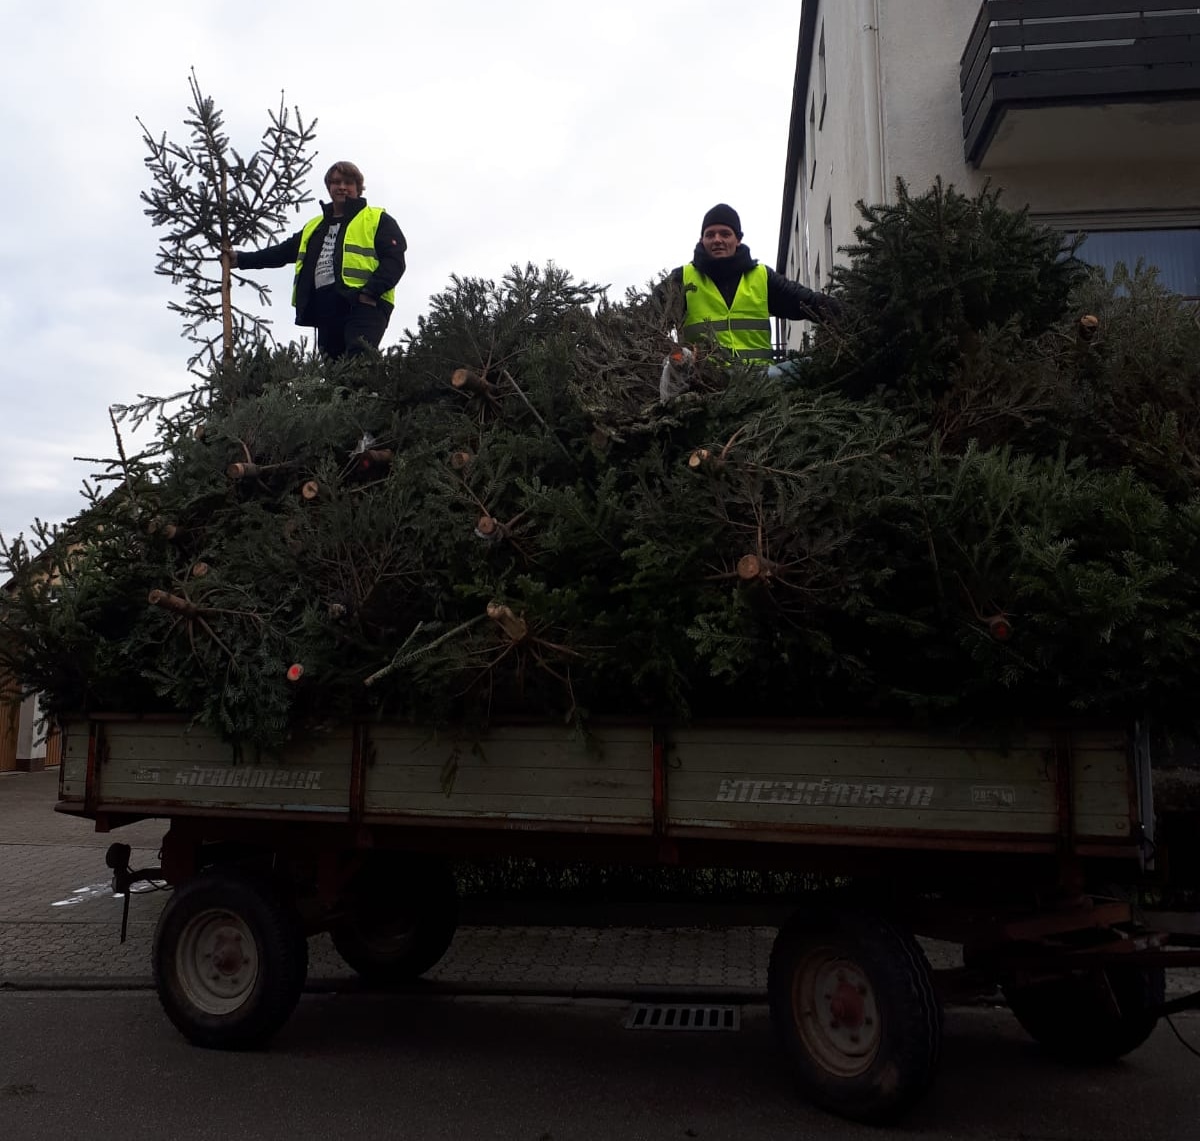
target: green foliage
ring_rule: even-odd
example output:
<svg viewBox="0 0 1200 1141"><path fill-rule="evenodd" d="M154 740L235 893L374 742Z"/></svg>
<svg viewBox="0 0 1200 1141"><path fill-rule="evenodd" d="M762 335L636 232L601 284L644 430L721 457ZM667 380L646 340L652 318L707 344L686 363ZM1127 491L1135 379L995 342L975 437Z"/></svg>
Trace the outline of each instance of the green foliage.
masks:
<svg viewBox="0 0 1200 1141"><path fill-rule="evenodd" d="M1158 282L1156 272L1139 267L1118 266L1111 281L1093 273L1076 294L1077 309L1099 318L1099 333L1085 348L1075 344L1070 355L1070 384L1063 386L1055 414L1069 432L1072 449L1096 465L1107 468L1129 465L1171 497L1190 498L1200 480L1200 387L1197 383L1197 367L1200 360L1200 313L1184 305Z"/></svg>
<svg viewBox="0 0 1200 1141"><path fill-rule="evenodd" d="M319 723L378 718L464 724L521 716L588 723L589 717L878 717L1006 723L1076 713L1190 724L1198 676L1200 521L1196 458L1200 339L1195 313L1141 270L1108 282L1082 271L1059 236L1001 208L991 191L970 199L942 186L866 212L852 263L839 277L848 319L822 331L810 355L782 373L700 361L681 395L660 401L659 372L673 341L671 299L634 293L617 305L555 266L516 268L500 282L454 277L401 350L336 364L260 344L224 363L174 405L157 402L158 440L144 454L111 460L85 511L63 532L4 548L13 588L0 601L0 657L56 711L181 709L243 742L270 745Z"/></svg>
<svg viewBox="0 0 1200 1141"><path fill-rule="evenodd" d="M853 343L854 367L839 370L839 380L846 388L863 394L877 387L895 392L898 400L916 404L941 395L962 378L979 346L979 338L985 331L1010 326L1019 337L1038 336L1063 314L1070 293L1085 271L1072 255L1077 242L1031 221L1025 211L1008 211L1000 205L1000 192L986 189L971 198L938 181L930 192L915 198L898 179L894 205L859 206L865 222L855 229L857 244L849 248L851 262L834 270L834 283L856 318Z"/></svg>
<svg viewBox="0 0 1200 1141"><path fill-rule="evenodd" d="M210 97L203 94L194 70L188 78L192 99L185 122L191 137L185 144L168 139L165 132L156 137L139 118L147 153L145 161L153 185L140 195L153 226L167 228L158 250L157 273L184 287L184 300L168 304L184 320L184 335L197 347L187 366L215 366L218 359L228 359L234 340L242 347L269 338L269 321L257 313L229 304L229 328L213 332L211 324L222 321L222 289L230 284L221 262L221 251L250 244L259 245L276 240L295 211L312 197L300 188L313 163L307 152L315 136L315 121L305 124L297 108L289 109L281 95L278 111L271 112L258 149L244 157L233 147L225 130L223 114ZM235 275L237 284L250 288L259 302L269 303L269 288L241 275Z"/></svg>

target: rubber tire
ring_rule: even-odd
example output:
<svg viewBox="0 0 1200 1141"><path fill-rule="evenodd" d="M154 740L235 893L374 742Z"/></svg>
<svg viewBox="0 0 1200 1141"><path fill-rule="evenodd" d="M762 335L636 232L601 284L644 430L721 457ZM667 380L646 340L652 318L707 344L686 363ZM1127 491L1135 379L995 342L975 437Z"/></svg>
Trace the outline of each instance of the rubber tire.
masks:
<svg viewBox="0 0 1200 1141"><path fill-rule="evenodd" d="M925 1094L936 1075L941 1048L943 1015L928 961L913 936L886 919L865 911L822 910L797 912L780 931L773 946L768 972L768 994L773 1028L790 1061L801 1092L809 1102L842 1117L871 1124L893 1122ZM868 983L879 1022L874 1053L859 1074L839 1074L826 1065L806 1043L797 1019L801 971L807 963L823 958L848 965Z"/></svg>
<svg viewBox="0 0 1200 1141"><path fill-rule="evenodd" d="M1011 1010L1022 1027L1048 1053L1063 1062L1087 1065L1111 1063L1142 1045L1156 1028L1160 1016L1153 1012L1165 1000L1165 973L1163 968L1117 965L1103 969L1121 1014L1114 1013L1108 1006L1095 973L1072 975L1024 987L1006 985L1003 989Z"/></svg>
<svg viewBox="0 0 1200 1141"><path fill-rule="evenodd" d="M154 937L152 956L154 980L161 1005L170 1020L189 1041L201 1047L226 1050L254 1049L265 1045L286 1022L296 1006L306 980L308 963L307 943L297 911L266 878L217 868L206 870L174 890L159 918ZM186 955L188 933L212 913L223 913L244 927L255 941L256 965L254 977L243 1002L229 1012L215 1013L198 1005L181 976L181 957Z"/></svg>
<svg viewBox="0 0 1200 1141"><path fill-rule="evenodd" d="M375 987L393 987L411 982L439 963L450 945L457 930L459 910L456 881L444 861L418 859L396 854L376 853L365 863L348 887L344 903L350 916L331 927L332 940L339 955L358 975Z"/></svg>

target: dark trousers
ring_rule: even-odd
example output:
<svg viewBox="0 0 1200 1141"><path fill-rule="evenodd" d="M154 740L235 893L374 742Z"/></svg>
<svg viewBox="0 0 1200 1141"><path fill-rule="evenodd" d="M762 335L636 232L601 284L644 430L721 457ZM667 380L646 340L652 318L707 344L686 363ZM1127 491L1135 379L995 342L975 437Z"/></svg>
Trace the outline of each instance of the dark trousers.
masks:
<svg viewBox="0 0 1200 1141"><path fill-rule="evenodd" d="M390 313L379 305L371 306L356 300L352 301L339 299L338 311L317 324L317 346L320 352L331 358L353 357L369 351L377 350L389 322Z"/></svg>

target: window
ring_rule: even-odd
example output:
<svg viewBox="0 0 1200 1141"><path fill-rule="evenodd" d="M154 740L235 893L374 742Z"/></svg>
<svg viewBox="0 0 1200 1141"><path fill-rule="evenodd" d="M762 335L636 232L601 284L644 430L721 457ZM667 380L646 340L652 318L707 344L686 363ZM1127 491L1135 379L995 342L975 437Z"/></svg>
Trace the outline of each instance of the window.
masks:
<svg viewBox="0 0 1200 1141"><path fill-rule="evenodd" d="M808 196L806 192L802 197L801 210L802 240L802 249L801 262L804 274L803 283L811 288L811 259L812 249L810 227L810 213Z"/></svg>
<svg viewBox="0 0 1200 1141"><path fill-rule="evenodd" d="M814 269L814 288L820 290L822 285L821 272L821 266L820 255L818 255Z"/></svg>
<svg viewBox="0 0 1200 1141"><path fill-rule="evenodd" d="M808 145L811 167L809 185L811 189L815 183L816 163L816 98L815 93L810 103Z"/></svg>
<svg viewBox="0 0 1200 1141"><path fill-rule="evenodd" d="M820 100L820 120L818 126L823 128L827 99L827 70L824 26L822 22L820 35L818 57L818 73Z"/></svg>
<svg viewBox="0 0 1200 1141"><path fill-rule="evenodd" d="M1160 282L1169 289L1191 299L1200 300L1200 228L1178 229L1089 230L1077 253L1081 260L1105 269L1110 273L1118 262L1123 263L1132 271L1140 259L1150 266L1158 267Z"/></svg>
<svg viewBox="0 0 1200 1141"><path fill-rule="evenodd" d="M832 213L832 198L827 203L824 221L824 247L825 259L827 267L831 272L834 259Z"/></svg>

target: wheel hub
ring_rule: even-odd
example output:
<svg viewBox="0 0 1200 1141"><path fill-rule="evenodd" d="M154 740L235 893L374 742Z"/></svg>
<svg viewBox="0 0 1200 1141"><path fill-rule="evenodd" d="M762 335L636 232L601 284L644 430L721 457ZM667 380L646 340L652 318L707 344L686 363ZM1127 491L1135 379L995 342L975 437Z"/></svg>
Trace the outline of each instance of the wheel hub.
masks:
<svg viewBox="0 0 1200 1141"><path fill-rule="evenodd" d="M178 978L189 999L196 1007L211 1015L229 1014L238 1009L251 994L259 976L259 960L256 942L252 932L242 917L230 912L212 910L201 913L190 920L181 935L176 948L176 964Z"/></svg>
<svg viewBox="0 0 1200 1141"><path fill-rule="evenodd" d="M878 1007L869 979L863 970L850 960L838 957L831 949L815 951L799 964L794 983L793 1000L795 1022L810 1056L829 1072L846 1078L866 1072L873 1062L879 1047L881 1032Z"/></svg>
<svg viewBox="0 0 1200 1141"><path fill-rule="evenodd" d="M235 976L247 962L241 946L241 936L240 932L223 929L217 932L213 941L212 962L216 970L223 976Z"/></svg>
<svg viewBox="0 0 1200 1141"><path fill-rule="evenodd" d="M829 1002L830 1015L833 1025L851 1030L862 1029L865 1017L865 1005L860 990L841 975Z"/></svg>

